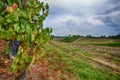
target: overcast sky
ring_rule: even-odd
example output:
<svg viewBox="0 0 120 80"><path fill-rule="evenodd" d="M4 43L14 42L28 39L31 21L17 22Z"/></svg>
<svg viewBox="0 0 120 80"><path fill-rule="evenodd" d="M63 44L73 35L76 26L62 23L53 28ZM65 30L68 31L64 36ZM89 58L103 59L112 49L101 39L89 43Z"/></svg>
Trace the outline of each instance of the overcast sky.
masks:
<svg viewBox="0 0 120 80"><path fill-rule="evenodd" d="M39 0L42 1L49 3L50 8L49 15L44 23L44 26L47 27L51 27L53 30L53 34L57 36L66 36L70 34L79 35L90 35L94 36L109 35L114 35L120 33L120 0Z"/></svg>

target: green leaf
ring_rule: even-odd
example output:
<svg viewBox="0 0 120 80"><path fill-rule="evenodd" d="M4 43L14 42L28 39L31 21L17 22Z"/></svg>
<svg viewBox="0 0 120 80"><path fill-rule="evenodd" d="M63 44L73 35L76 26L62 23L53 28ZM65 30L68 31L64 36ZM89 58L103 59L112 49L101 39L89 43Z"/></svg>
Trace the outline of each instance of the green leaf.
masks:
<svg viewBox="0 0 120 80"><path fill-rule="evenodd" d="M3 8L3 2L0 1L0 12Z"/></svg>
<svg viewBox="0 0 120 80"><path fill-rule="evenodd" d="M13 72L17 73L15 72L17 72L17 68L16 64L12 64L11 68Z"/></svg>
<svg viewBox="0 0 120 80"><path fill-rule="evenodd" d="M32 13L35 12L31 9L29 9L29 12L26 12L27 18L30 20L32 20Z"/></svg>
<svg viewBox="0 0 120 80"><path fill-rule="evenodd" d="M8 4L11 5L12 5L11 0L7 0Z"/></svg>
<svg viewBox="0 0 120 80"><path fill-rule="evenodd" d="M19 32L21 33L25 33L26 29L20 29Z"/></svg>
<svg viewBox="0 0 120 80"><path fill-rule="evenodd" d="M40 15L40 20L43 21L45 20L46 16L42 15L41 17Z"/></svg>
<svg viewBox="0 0 120 80"><path fill-rule="evenodd" d="M20 64L23 65L25 63L23 58L20 59Z"/></svg>
<svg viewBox="0 0 120 80"><path fill-rule="evenodd" d="M17 14L9 14L5 16L6 19L8 23L12 23L20 21L19 20L19 18Z"/></svg>
<svg viewBox="0 0 120 80"><path fill-rule="evenodd" d="M25 34L24 40L29 43L31 42L31 36L29 34ZM27 44L27 43L26 42L26 44Z"/></svg>
<svg viewBox="0 0 120 80"><path fill-rule="evenodd" d="M46 9L49 9L49 6L47 2L46 5Z"/></svg>
<svg viewBox="0 0 120 80"><path fill-rule="evenodd" d="M12 16L12 20L15 22L18 22L19 20L18 13L14 13Z"/></svg>
<svg viewBox="0 0 120 80"><path fill-rule="evenodd" d="M27 59L28 56L26 52L24 52L23 54L22 52L22 57L23 59Z"/></svg>
<svg viewBox="0 0 120 80"><path fill-rule="evenodd" d="M22 54L22 49L18 49L17 54Z"/></svg>
<svg viewBox="0 0 120 80"><path fill-rule="evenodd" d="M20 59L18 57L15 61L16 65L18 63Z"/></svg>
<svg viewBox="0 0 120 80"><path fill-rule="evenodd" d="M32 4L31 0L28 0L27 3L30 7Z"/></svg>
<svg viewBox="0 0 120 80"><path fill-rule="evenodd" d="M27 63L30 63L32 61L32 57L30 56L28 56L26 60Z"/></svg>
<svg viewBox="0 0 120 80"><path fill-rule="evenodd" d="M25 64L22 64L19 66L20 70L22 70L24 68Z"/></svg>
<svg viewBox="0 0 120 80"><path fill-rule="evenodd" d="M22 35L17 35L17 39L18 41L22 41L21 36Z"/></svg>
<svg viewBox="0 0 120 80"><path fill-rule="evenodd" d="M22 10L22 5L21 0L18 0L20 10L21 8ZM29 1L30 0L28 0L28 1Z"/></svg>
<svg viewBox="0 0 120 80"><path fill-rule="evenodd" d="M35 16L34 15L33 20L37 20L35 21L39 20L39 17Z"/></svg>
<svg viewBox="0 0 120 80"><path fill-rule="evenodd" d="M14 24L14 30L17 32L19 32L20 28L19 23L15 23L17 24Z"/></svg>
<svg viewBox="0 0 120 80"><path fill-rule="evenodd" d="M0 18L0 23L3 23L4 19L1 15Z"/></svg>
<svg viewBox="0 0 120 80"><path fill-rule="evenodd" d="M27 33L31 33L32 30L29 24L26 24L26 31Z"/></svg>
<svg viewBox="0 0 120 80"><path fill-rule="evenodd" d="M15 9L15 12L13 13L15 13L20 17L25 17L26 19L26 15L25 12L21 10L20 10L18 7L16 11Z"/></svg>
<svg viewBox="0 0 120 80"><path fill-rule="evenodd" d="M32 32L31 37L31 42L34 42L35 40L35 36Z"/></svg>

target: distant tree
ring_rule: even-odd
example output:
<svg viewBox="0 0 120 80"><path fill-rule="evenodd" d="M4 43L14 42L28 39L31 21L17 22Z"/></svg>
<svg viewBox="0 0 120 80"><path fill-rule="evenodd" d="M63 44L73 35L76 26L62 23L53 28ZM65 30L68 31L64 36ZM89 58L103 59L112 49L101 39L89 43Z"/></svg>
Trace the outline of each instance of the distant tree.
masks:
<svg viewBox="0 0 120 80"><path fill-rule="evenodd" d="M107 36L104 35L100 36L100 38L107 38L105 37Z"/></svg>
<svg viewBox="0 0 120 80"><path fill-rule="evenodd" d="M120 34L115 35L109 36L108 37L108 38L115 39L120 39Z"/></svg>
<svg viewBox="0 0 120 80"><path fill-rule="evenodd" d="M92 36L90 35L85 36L88 38L92 38Z"/></svg>

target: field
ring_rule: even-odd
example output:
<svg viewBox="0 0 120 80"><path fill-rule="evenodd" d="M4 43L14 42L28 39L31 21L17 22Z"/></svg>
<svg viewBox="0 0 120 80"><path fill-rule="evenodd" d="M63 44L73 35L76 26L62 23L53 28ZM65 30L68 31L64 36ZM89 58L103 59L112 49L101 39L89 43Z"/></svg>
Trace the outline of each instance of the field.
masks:
<svg viewBox="0 0 120 80"><path fill-rule="evenodd" d="M80 38L78 39L72 43L81 44L90 45L103 46L110 46L113 47L111 46L116 47L120 47L120 40L118 39L107 39L93 38Z"/></svg>
<svg viewBox="0 0 120 80"><path fill-rule="evenodd" d="M53 41L51 47L52 48L50 52L52 52L51 53L52 59L51 57L52 64L56 65L54 68L56 68L60 67L61 76L61 80L63 79L64 80L120 80L120 44L119 40L115 39L100 39L84 38L80 38L70 43L62 42ZM52 54L53 51L54 54ZM61 64L59 65L56 64Z"/></svg>
<svg viewBox="0 0 120 80"><path fill-rule="evenodd" d="M75 40L71 39L74 41L72 42L67 43L65 42L61 42L62 38L58 39L54 39L46 49L45 50L49 53L42 53L41 55L43 60L48 63L47 67L46 67L41 66L42 69L49 74L49 79L47 80L120 80L120 45L118 44L116 43L119 43L119 40L109 39L101 39L83 38L79 38ZM0 63L3 65L0 65L0 78L3 77L3 80L6 80L6 76L9 76L9 80L14 80L12 79L12 75L10 72L8 68L10 67L9 64L3 64L3 61L8 58L7 57L7 56L3 54L1 54ZM107 44L117 44L116 46L107 45L101 46L101 44ZM35 73L33 73L34 77L36 76ZM47 72L45 69L47 68ZM11 61L8 60L10 63ZM43 70L39 71L40 72ZM21 80L23 80L22 78ZM2 56L3 55L5 56Z"/></svg>

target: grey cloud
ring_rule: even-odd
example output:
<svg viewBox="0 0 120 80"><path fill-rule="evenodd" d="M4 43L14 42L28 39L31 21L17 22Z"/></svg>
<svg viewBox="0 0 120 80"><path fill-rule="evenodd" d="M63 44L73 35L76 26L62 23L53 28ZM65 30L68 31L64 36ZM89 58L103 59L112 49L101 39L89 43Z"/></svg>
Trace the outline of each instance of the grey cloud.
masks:
<svg viewBox="0 0 120 80"><path fill-rule="evenodd" d="M61 15L66 13L67 12L66 9L65 9L62 7L55 6L51 6L50 9L50 13L49 11L50 15L55 16Z"/></svg>
<svg viewBox="0 0 120 80"><path fill-rule="evenodd" d="M50 11L49 15L47 19L44 23L44 26L53 28L53 34L58 36L62 36L71 34L82 35L91 35L95 36L108 35L112 35L120 33L120 0L106 0L108 1L102 4L90 7L82 7L78 5L71 6L71 9L70 7L66 7L66 5L50 5Z"/></svg>
<svg viewBox="0 0 120 80"><path fill-rule="evenodd" d="M105 23L107 27L111 27L115 29L116 31L116 32L120 33L120 0L108 0L105 4L101 5L97 10L96 8L96 13L97 17L96 18L101 20Z"/></svg>
<svg viewBox="0 0 120 80"><path fill-rule="evenodd" d="M120 0L108 0L107 2L103 4L97 9L97 13L103 15L111 13L115 11L120 11Z"/></svg>

